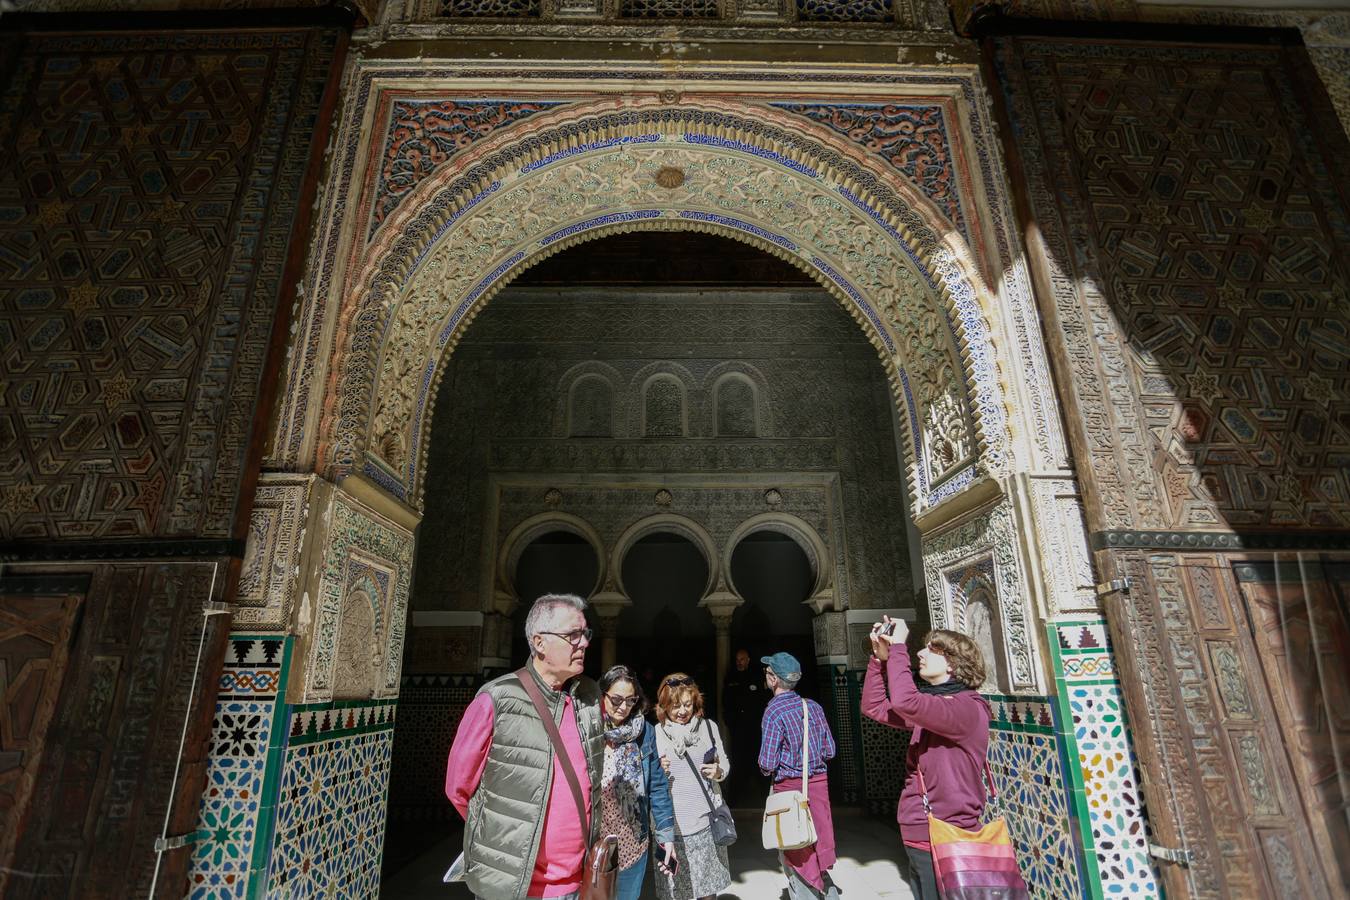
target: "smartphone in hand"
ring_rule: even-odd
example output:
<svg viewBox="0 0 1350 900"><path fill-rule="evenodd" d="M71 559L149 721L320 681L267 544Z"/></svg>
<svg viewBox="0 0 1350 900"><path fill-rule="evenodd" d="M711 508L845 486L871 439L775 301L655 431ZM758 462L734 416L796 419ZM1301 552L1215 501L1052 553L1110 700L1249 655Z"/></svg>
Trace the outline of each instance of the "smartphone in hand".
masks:
<svg viewBox="0 0 1350 900"><path fill-rule="evenodd" d="M673 877L677 875L679 866L679 859L672 850L665 857L663 863L669 875Z"/></svg>

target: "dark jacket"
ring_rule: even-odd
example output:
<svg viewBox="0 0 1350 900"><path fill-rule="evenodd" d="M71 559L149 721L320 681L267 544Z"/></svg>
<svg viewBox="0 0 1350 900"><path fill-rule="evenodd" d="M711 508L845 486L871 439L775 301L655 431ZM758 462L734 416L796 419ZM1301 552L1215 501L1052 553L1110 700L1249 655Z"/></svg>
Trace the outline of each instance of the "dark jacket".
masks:
<svg viewBox="0 0 1350 900"><path fill-rule="evenodd" d="M924 694L918 689L905 645L892 645L890 658L885 664L873 658L869 661L862 693L862 713L889 727L913 729L906 761L906 773L898 805L897 817L904 841L929 842L929 828L921 797L917 770L921 767L933 816L963 829L978 829L986 798L982 777L989 741L990 706L975 689L947 695Z"/></svg>

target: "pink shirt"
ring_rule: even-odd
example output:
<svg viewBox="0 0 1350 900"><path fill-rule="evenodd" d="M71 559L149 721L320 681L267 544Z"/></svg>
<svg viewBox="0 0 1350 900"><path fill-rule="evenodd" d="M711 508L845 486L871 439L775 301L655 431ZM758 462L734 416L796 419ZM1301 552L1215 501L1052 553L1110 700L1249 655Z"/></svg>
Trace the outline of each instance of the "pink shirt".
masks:
<svg viewBox="0 0 1350 900"><path fill-rule="evenodd" d="M530 897L555 897L579 890L586 845L574 798L559 760L555 754L551 789L545 814L540 846L528 891ZM454 738L448 759L445 788L447 796L462 816L466 815L469 801L480 784L492 742L494 709L489 694L479 693L466 710ZM559 731L580 785L589 821L591 796L589 771L574 712L572 697L564 693L564 708Z"/></svg>

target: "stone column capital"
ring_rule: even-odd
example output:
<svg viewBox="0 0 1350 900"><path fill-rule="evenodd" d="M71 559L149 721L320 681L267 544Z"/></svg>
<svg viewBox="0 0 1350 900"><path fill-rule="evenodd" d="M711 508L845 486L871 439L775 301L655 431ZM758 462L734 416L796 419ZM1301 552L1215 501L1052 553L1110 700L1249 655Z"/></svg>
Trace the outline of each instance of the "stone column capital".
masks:
<svg viewBox="0 0 1350 900"><path fill-rule="evenodd" d="M699 606L708 610L715 624L719 629L729 627L735 610L745 603L744 599L729 591L723 590L716 590L701 600Z"/></svg>
<svg viewBox="0 0 1350 900"><path fill-rule="evenodd" d="M519 599L515 595L499 589L494 591L492 605L493 611L508 618L513 616L520 603Z"/></svg>
<svg viewBox="0 0 1350 900"><path fill-rule="evenodd" d="M591 597L589 602L601 620L617 620L624 610L632 606L631 599L616 591L600 591Z"/></svg>

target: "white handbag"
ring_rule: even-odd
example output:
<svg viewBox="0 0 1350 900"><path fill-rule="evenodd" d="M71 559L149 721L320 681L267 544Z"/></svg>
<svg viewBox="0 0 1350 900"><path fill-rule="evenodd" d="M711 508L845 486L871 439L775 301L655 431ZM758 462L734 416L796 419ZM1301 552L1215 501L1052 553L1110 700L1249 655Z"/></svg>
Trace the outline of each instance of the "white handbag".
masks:
<svg viewBox="0 0 1350 900"><path fill-rule="evenodd" d="M771 793L767 799L762 827L762 842L766 850L794 850L816 843L817 836L809 805L809 777L808 758L809 736L809 718L806 700L803 698L803 740L802 789L798 791L786 791Z"/></svg>

